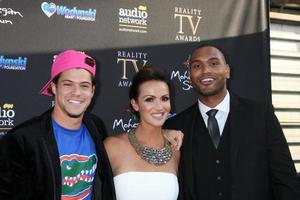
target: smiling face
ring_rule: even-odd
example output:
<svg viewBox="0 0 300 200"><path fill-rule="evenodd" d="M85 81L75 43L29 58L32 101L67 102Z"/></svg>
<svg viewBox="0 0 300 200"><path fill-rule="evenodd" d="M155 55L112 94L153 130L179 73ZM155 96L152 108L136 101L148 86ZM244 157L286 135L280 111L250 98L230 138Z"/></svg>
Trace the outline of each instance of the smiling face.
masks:
<svg viewBox="0 0 300 200"><path fill-rule="evenodd" d="M230 75L230 68L226 63L223 55L216 47L206 46L201 48L197 49L193 52L192 57L190 64L190 77L192 85L199 95L199 99L203 98L212 97L225 97L226 93L226 82Z"/></svg>
<svg viewBox="0 0 300 200"><path fill-rule="evenodd" d="M83 69L71 69L61 73L59 78L56 84L52 83L51 87L53 92L55 96L55 104L54 109L53 116L65 120L72 118L77 118L82 119L83 115L85 111L89 105L93 96L95 88L92 83L92 75L87 71Z"/></svg>
<svg viewBox="0 0 300 200"><path fill-rule="evenodd" d="M137 99L131 99L131 103L134 110L139 112L140 120L141 125L149 125L155 127L161 127L164 123L169 113L171 108L170 101L169 87L165 82L156 80L150 80L152 81L147 81L141 84L138 89L138 95Z"/></svg>

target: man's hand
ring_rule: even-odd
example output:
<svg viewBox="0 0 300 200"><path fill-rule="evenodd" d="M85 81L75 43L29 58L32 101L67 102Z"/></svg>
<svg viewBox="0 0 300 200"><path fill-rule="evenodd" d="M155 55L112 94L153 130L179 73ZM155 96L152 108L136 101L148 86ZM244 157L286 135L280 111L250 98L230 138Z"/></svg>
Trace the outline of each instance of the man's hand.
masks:
<svg viewBox="0 0 300 200"><path fill-rule="evenodd" d="M171 143L173 151L174 150L179 150L182 145L184 134L180 131L178 130L164 129L164 137Z"/></svg>

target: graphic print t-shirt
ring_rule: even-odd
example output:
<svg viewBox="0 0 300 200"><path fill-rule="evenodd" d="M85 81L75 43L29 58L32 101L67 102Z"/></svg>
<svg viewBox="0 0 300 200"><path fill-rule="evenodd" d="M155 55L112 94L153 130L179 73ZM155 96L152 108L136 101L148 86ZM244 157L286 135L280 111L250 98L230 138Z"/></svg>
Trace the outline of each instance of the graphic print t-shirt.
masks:
<svg viewBox="0 0 300 200"><path fill-rule="evenodd" d="M58 124L52 118L52 123L55 137L58 147L60 159L61 172L62 178L61 200L89 200L92 198L92 194L93 182L97 165L97 159L96 152L94 143L85 125L83 123L80 128L75 130L66 129Z"/></svg>

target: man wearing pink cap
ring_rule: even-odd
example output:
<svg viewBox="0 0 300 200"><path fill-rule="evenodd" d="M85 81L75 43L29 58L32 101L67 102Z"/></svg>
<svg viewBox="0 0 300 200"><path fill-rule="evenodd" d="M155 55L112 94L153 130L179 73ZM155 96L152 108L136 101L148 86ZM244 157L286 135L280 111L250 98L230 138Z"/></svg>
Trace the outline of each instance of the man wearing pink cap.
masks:
<svg viewBox="0 0 300 200"><path fill-rule="evenodd" d="M11 130L8 134L3 137L1 141L0 153L1 157L0 172L0 199L19 200L31 200L35 199L46 200L96 199L110 200L115 198L111 171L108 159L102 141L106 134L105 128L103 122L96 116L85 112L91 101L95 90L95 82L96 64L93 58L82 52L71 50L67 50L57 55L52 66L50 81L44 86L40 92L42 95L54 96L55 102L54 108L46 112L40 116L29 120Z"/></svg>

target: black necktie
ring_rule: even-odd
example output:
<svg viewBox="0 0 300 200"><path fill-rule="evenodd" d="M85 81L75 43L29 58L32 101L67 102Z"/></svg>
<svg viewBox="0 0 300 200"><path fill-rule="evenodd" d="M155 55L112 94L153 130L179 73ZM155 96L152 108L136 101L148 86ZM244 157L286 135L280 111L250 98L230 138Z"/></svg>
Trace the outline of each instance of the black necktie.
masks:
<svg viewBox="0 0 300 200"><path fill-rule="evenodd" d="M220 136L218 124L216 119L215 116L218 111L217 109L212 109L205 113L209 116L208 121L208 125L207 127L212 140L216 149L218 148L218 145L220 140Z"/></svg>

